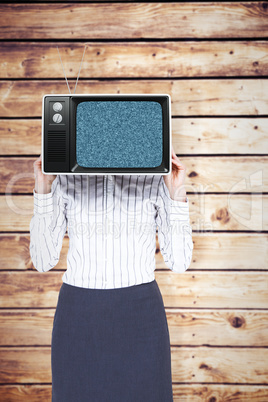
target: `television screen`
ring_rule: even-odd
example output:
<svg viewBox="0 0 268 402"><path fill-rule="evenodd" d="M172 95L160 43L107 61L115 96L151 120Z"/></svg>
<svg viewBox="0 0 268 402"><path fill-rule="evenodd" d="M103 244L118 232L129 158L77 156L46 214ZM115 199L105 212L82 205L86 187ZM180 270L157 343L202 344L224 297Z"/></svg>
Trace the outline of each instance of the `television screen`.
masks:
<svg viewBox="0 0 268 402"><path fill-rule="evenodd" d="M162 117L162 108L160 102L150 101L85 101L79 103L77 107L76 120L76 157L78 165L87 168L92 167L121 168L143 168L156 167L160 165L162 161L163 152L162 145L163 140Z"/></svg>

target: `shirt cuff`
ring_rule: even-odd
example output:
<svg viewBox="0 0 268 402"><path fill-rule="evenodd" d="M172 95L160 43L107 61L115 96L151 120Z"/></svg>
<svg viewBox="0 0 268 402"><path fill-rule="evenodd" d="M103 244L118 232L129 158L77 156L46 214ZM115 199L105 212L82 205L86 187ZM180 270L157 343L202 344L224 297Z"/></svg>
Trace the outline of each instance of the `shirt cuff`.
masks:
<svg viewBox="0 0 268 402"><path fill-rule="evenodd" d="M173 205L178 206L183 205L181 206L189 205L189 200L187 196L186 197L186 201L172 200L174 199L170 198L170 204Z"/></svg>
<svg viewBox="0 0 268 402"><path fill-rule="evenodd" d="M37 193L34 188L33 190L34 200L34 213L41 214L39 215L49 214L53 213L53 198L52 191L48 193L45 194Z"/></svg>
<svg viewBox="0 0 268 402"><path fill-rule="evenodd" d="M186 197L186 201L182 201L174 200L169 197L170 210L171 216L174 214L176 214L172 216L178 215L182 215L186 217L189 217L189 200L187 196Z"/></svg>

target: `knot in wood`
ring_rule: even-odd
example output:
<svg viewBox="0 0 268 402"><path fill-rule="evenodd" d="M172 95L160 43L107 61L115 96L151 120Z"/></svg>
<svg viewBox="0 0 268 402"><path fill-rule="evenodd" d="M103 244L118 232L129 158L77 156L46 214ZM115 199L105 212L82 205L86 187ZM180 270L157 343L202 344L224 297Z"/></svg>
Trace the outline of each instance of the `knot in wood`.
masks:
<svg viewBox="0 0 268 402"><path fill-rule="evenodd" d="M224 208L220 208L220 209L216 211L216 219L222 221L223 223L227 223L230 219L229 213L227 208L226 207Z"/></svg>
<svg viewBox="0 0 268 402"><path fill-rule="evenodd" d="M231 324L234 328L238 328L243 327L241 326L245 323L245 319L242 317L233 317L231 321Z"/></svg>
<svg viewBox="0 0 268 402"><path fill-rule="evenodd" d="M190 172L191 173L187 176L191 177L194 177L198 175L195 171L194 171Z"/></svg>

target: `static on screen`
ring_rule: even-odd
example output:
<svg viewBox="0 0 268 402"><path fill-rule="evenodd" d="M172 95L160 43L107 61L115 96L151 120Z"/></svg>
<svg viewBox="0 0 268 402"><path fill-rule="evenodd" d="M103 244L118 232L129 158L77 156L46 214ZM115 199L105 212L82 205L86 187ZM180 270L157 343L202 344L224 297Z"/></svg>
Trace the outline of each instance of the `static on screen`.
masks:
<svg viewBox="0 0 268 402"><path fill-rule="evenodd" d="M76 158L79 165L86 168L95 167L124 168L140 168L157 167L162 163L163 151L162 107L159 102L151 101L85 101L79 103L77 107L76 124Z"/></svg>

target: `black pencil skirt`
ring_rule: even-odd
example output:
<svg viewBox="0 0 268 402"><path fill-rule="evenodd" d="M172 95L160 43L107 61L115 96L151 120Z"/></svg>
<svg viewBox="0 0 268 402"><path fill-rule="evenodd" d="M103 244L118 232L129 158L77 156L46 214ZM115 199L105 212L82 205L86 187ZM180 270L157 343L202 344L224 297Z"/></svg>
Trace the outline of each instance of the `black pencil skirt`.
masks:
<svg viewBox="0 0 268 402"><path fill-rule="evenodd" d="M162 296L156 280L150 282L123 288L109 289L91 289L78 287L63 283L60 289L53 323L51 349L52 387L52 402L173 402L172 388L170 341L168 326Z"/></svg>

